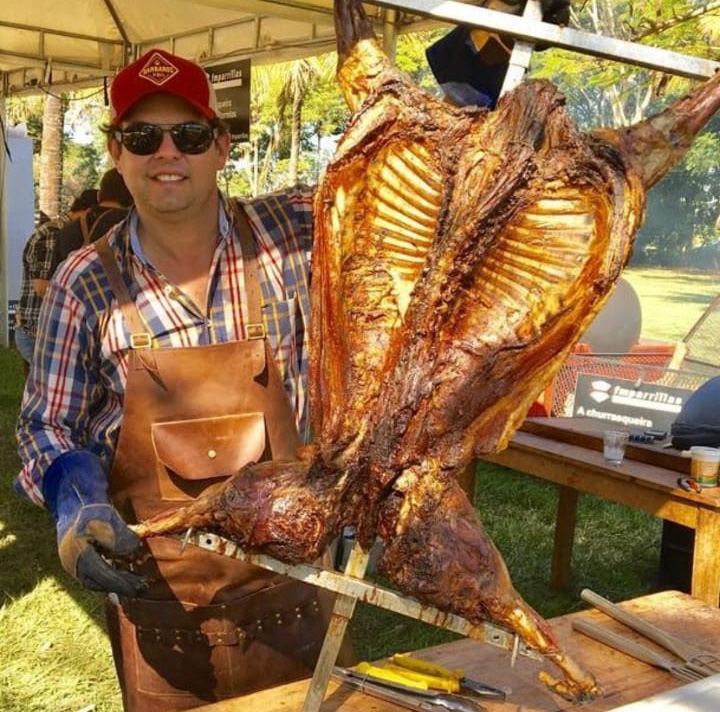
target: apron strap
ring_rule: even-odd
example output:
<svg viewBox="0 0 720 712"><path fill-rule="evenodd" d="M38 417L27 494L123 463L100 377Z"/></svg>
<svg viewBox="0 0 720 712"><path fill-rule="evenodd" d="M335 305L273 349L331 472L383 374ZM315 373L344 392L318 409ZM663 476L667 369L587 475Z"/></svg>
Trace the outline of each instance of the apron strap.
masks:
<svg viewBox="0 0 720 712"><path fill-rule="evenodd" d="M249 320L245 330L247 339L263 339L267 336L261 313L262 295L258 272L259 266L249 222L244 210L236 200L230 201L230 203L240 242ZM152 344L152 336L143 326L143 322L138 309L123 280L106 235L94 243L110 283L111 288L130 329L130 345L132 349L150 348Z"/></svg>
<svg viewBox="0 0 720 712"><path fill-rule="evenodd" d="M252 235L250 224L244 209L237 200L230 200L230 204L239 238L243 262L243 270L248 308L249 322L246 326L246 338L251 339L262 339L266 337L266 333L261 314L262 294L259 279L259 266Z"/></svg>
<svg viewBox="0 0 720 712"><path fill-rule="evenodd" d="M117 299L123 315L130 329L130 345L131 349L150 348L152 344L152 336L144 327L140 313L125 284L109 244L107 236L101 238L93 243L98 253L114 294Z"/></svg>

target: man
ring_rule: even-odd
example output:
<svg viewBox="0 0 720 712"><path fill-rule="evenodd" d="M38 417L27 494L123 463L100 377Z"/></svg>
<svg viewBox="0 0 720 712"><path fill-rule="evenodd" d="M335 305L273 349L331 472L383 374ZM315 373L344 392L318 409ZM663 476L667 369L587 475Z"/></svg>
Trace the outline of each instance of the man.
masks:
<svg viewBox="0 0 720 712"><path fill-rule="evenodd" d="M125 525L187 502L251 460L293 458L306 422L308 263L311 234L311 192L301 187L243 203L227 200L218 191L216 176L227 160L230 141L227 129L217 117L213 90L202 67L162 50L151 50L117 74L111 86L111 122L106 128L109 152L135 201L128 218L58 267L41 310L36 357L26 386L17 431L23 466L16 485L36 503L46 506L57 522L59 556L67 571L90 589L114 592L107 602L109 630L126 712L181 710L310 675L325 634L326 620L315 588L163 536L150 539L131 569L107 563L137 551L138 539Z"/></svg>
<svg viewBox="0 0 720 712"><path fill-rule="evenodd" d="M116 169L112 168L103 174L97 192L97 204L89 209L77 219L71 221L65 225L57 232L54 249L51 261L50 274L54 273L60 263L72 252L104 235L111 227L125 218L132 203L132 197L127 189L123 179Z"/></svg>
<svg viewBox="0 0 720 712"><path fill-rule="evenodd" d="M53 219L41 221L28 239L23 251L23 271L21 281L21 294L15 317L14 334L14 343L24 361L24 368L27 375L33 355L38 319L42 301L54 269L53 260L56 236L60 229L72 220L80 218L96 201L96 190L87 190L74 200L69 210Z"/></svg>

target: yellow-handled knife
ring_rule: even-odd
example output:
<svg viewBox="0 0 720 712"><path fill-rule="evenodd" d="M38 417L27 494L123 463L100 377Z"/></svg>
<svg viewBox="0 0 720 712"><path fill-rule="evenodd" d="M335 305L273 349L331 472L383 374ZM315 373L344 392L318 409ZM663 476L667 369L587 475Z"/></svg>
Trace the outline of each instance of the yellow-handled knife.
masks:
<svg viewBox="0 0 720 712"><path fill-rule="evenodd" d="M416 658L406 653L391 655L389 668L396 671L408 670L406 674L417 675L427 683L430 688L446 690L450 692L459 692L468 691L479 696L504 699L512 692L507 688L497 688L466 677L463 670L453 670L434 663Z"/></svg>

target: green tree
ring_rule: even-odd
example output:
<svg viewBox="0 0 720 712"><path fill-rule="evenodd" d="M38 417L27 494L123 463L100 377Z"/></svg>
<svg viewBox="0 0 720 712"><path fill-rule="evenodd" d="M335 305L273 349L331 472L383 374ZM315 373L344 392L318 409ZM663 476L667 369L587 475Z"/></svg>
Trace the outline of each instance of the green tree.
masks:
<svg viewBox="0 0 720 712"><path fill-rule="evenodd" d="M319 70L319 62L306 59L302 59L291 63L288 69L287 77L277 101L278 115L281 132L289 137L289 157L287 175L289 184L297 184L299 176L299 157L301 146L303 128L302 123L302 110L309 90Z"/></svg>
<svg viewBox="0 0 720 712"><path fill-rule="evenodd" d="M588 129L604 126L617 127L635 123L660 110L693 86L691 80L626 64L559 50L548 50L534 54L532 76L549 78L560 86L566 96L570 112L581 127ZM685 264L693 247L715 238L718 201L714 188L717 182L717 152L720 126L716 120L709 125L690 150L686 159L649 193L646 223L637 235L634 262L651 261L669 265ZM720 30L720 1L664 0L585 0L573 13L572 24L588 31L639 43L665 48L692 56L714 57Z"/></svg>
<svg viewBox="0 0 720 712"><path fill-rule="evenodd" d="M532 76L550 78L565 91L576 118L586 128L602 125L616 127L632 124L642 119L657 102L666 96L674 96L688 89L688 80L639 68L634 65L567 51L554 49L536 53L533 57ZM688 55L711 58L716 53L715 44L720 28L717 12L720 7L718 0L700 3L689 0L586 0L573 12L571 24L586 31L632 42L668 49Z"/></svg>

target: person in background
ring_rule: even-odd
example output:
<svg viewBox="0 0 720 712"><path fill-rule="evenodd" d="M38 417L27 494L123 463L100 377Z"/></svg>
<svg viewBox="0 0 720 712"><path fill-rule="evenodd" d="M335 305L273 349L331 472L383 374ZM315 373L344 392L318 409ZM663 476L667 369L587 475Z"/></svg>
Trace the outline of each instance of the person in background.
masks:
<svg viewBox="0 0 720 712"><path fill-rule="evenodd" d="M493 109L500 95L514 45L513 38L493 32L461 25L456 27L426 49L426 57L434 76L448 101L458 106L478 106ZM541 0L542 21L566 26L570 18L570 0ZM486 0L481 6L512 14L522 14L527 0ZM535 45L536 50L548 49L546 45Z"/></svg>
<svg viewBox="0 0 720 712"><path fill-rule="evenodd" d="M38 210L36 213L36 228L51 220L50 216L42 210Z"/></svg>
<svg viewBox="0 0 720 712"><path fill-rule="evenodd" d="M36 503L46 507L56 523L59 556L66 571L86 587L105 592L108 627L126 712L164 712L187 709L311 675L325 635L331 599L314 587L168 537L148 538L131 566L120 563L138 552L139 539L127 525L189 502L251 461L294 458L307 432L309 264L312 230L312 190L299 186L247 201L231 200L218 190L217 175L228 159L231 137L217 114L214 91L200 65L156 48L120 71L111 84L111 121L105 128L110 156L134 199L128 218L59 266L42 307L35 356L25 390L17 430L22 468L15 486Z"/></svg>
<svg viewBox="0 0 720 712"><path fill-rule="evenodd" d="M74 200L68 211L52 219L42 220L43 212L36 228L26 242L23 252L23 266L19 304L15 315L14 332L14 344L23 359L24 371L27 376L34 349L36 331L41 304L54 269L52 264L56 237L59 230L69 222L79 218L97 202L97 191L89 188Z"/></svg>
<svg viewBox="0 0 720 712"><path fill-rule="evenodd" d="M126 217L129 208L132 204L132 198L121 175L114 167L103 174L97 192L98 203L87 211L77 219L70 221L57 232L54 249L51 261L50 274L54 273L58 266L72 252L104 235L111 227Z"/></svg>

